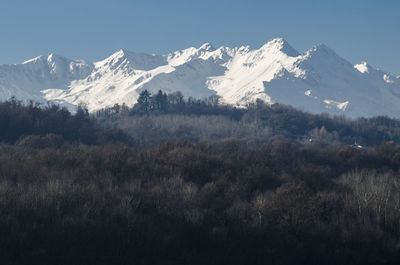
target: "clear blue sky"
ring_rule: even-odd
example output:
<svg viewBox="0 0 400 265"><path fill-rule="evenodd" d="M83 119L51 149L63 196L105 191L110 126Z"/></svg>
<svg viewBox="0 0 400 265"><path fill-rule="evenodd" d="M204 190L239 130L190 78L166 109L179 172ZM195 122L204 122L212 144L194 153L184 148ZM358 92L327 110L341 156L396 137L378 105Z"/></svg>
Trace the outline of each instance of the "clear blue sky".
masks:
<svg viewBox="0 0 400 265"><path fill-rule="evenodd" d="M101 60L122 47L132 51L163 54L176 50L209 42L216 46L224 45L229 46L249 45L259 47L271 38L284 37L293 47L302 52L319 43L325 43L351 62L356 63L365 60L375 67L386 70L395 75L400 75L400 0L346 0L298 0L294 1L284 0L269 1L253 0L240 1L230 0L204 0L200 1L182 0L143 0L139 1L117 0L51 0L2 0L0 4L0 64L9 63L18 63L33 57L54 52L73 59L81 58L90 61Z"/></svg>

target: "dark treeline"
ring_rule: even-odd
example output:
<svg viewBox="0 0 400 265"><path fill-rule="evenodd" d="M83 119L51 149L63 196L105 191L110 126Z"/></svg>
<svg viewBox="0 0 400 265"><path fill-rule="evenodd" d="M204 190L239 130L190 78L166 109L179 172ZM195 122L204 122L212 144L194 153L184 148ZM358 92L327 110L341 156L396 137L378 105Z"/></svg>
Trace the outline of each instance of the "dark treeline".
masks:
<svg viewBox="0 0 400 265"><path fill-rule="evenodd" d="M310 115L285 106L270 107L259 102L248 109L237 109L227 106L220 107L214 102L182 99L190 114L186 114L168 102L169 110L155 109L150 102L145 111L140 104L130 108L119 106L98 113L96 119L89 116L82 106L75 115L55 106L24 105L15 101L1 103L2 124L25 124L21 127L14 125L2 128L1 135L14 135L9 129L19 133L12 138L1 137L0 148L0 264L208 264L333 264L397 264L400 259L400 148L396 139L397 121L383 117L355 121L321 115ZM69 134L66 128L52 128L51 118L61 112L69 113L59 126L66 126L76 118L84 119L75 128L82 134ZM354 140L352 134L341 130L353 130L360 139L372 139L368 148L357 148L345 142ZM373 134L372 127L377 131L387 128L387 142L380 133ZM87 141L84 131L97 136L96 140ZM40 123L36 115L50 118Z"/></svg>
<svg viewBox="0 0 400 265"><path fill-rule="evenodd" d="M99 122L108 128L119 128L125 130L133 139L143 144L158 144L168 141L175 141L183 138L191 142L210 141L217 141L229 138L245 138L246 143L263 141L266 137L281 136L293 140L307 142L321 141L330 142L339 142L347 144L357 143L367 147L385 142L400 143L400 121L383 116L371 118L348 119L343 116L331 116L327 114L316 115L303 112L287 106L277 104L269 105L260 101L250 104L245 108L237 108L232 106L219 104L219 97L213 96L204 100L190 98L185 99L179 91L168 95L160 91L153 95L144 90L140 95L138 103L131 107L116 105L111 108L97 111L96 116Z"/></svg>
<svg viewBox="0 0 400 265"><path fill-rule="evenodd" d="M88 111L83 105L78 107L76 112L73 116L67 109L54 104L50 104L43 106L37 103L31 102L25 104L13 98L5 102L0 102L0 142L14 143L23 136L53 134L65 139L69 141L73 141L88 144L99 144L112 141L120 141L129 142L128 137L121 131L116 129L108 130L102 129L94 119L89 117Z"/></svg>

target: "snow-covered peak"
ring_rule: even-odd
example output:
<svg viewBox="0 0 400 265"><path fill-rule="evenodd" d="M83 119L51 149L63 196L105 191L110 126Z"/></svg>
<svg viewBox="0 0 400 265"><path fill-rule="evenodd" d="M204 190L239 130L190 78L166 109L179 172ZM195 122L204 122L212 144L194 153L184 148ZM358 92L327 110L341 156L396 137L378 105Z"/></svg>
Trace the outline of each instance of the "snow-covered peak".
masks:
<svg viewBox="0 0 400 265"><path fill-rule="evenodd" d="M296 63L298 67L302 68L305 72L311 73L316 80L321 78L326 75L331 75L332 77L339 78L339 76L335 77L337 75L341 75L345 73L350 73L354 72L354 66L346 60L341 57L333 50L324 44L320 44L313 47L300 56L298 62Z"/></svg>
<svg viewBox="0 0 400 265"><path fill-rule="evenodd" d="M64 63L69 64L71 63L84 65L82 64L90 64L83 60L72 60L65 57L64 56L53 53L50 53L52 54L38 56L34 58L23 62L22 65L27 65L31 64L31 65L39 63L45 63L49 64L58 63Z"/></svg>
<svg viewBox="0 0 400 265"><path fill-rule="evenodd" d="M307 51L305 54L306 57L333 57L340 58L338 54L332 49L326 45L324 44L318 44Z"/></svg>
<svg viewBox="0 0 400 265"><path fill-rule="evenodd" d="M354 65L354 68L358 70L361 73L369 73L369 66L367 62L364 61L359 64Z"/></svg>
<svg viewBox="0 0 400 265"><path fill-rule="evenodd" d="M24 65L25 64L32 64L45 60L47 60L47 56L41 55L39 56L38 56L34 58L27 60L21 63Z"/></svg>
<svg viewBox="0 0 400 265"><path fill-rule="evenodd" d="M204 44L200 46L199 50L212 51L214 51L214 46L213 48L212 44L208 43L204 43Z"/></svg>
<svg viewBox="0 0 400 265"><path fill-rule="evenodd" d="M233 54L233 50L227 47L222 46L216 50L210 43L205 43L198 48L192 47L169 54L164 56L170 65L175 66L182 65L191 61L199 59L203 60L207 60L211 58L218 61L220 63L226 63L230 58Z"/></svg>
<svg viewBox="0 0 400 265"><path fill-rule="evenodd" d="M64 61L65 62L69 62L73 60L69 60L63 56L52 53L48 55L42 55L26 61L21 64L30 65L32 65L40 63L46 63L50 64L56 62Z"/></svg>
<svg viewBox="0 0 400 265"><path fill-rule="evenodd" d="M124 49L120 49L120 50L110 56L104 60L95 63L97 68L108 67L112 69L122 68L124 69L139 70L148 71L157 67L167 64L167 63L163 56L157 55L150 55L148 54L131 52Z"/></svg>
<svg viewBox="0 0 400 265"><path fill-rule="evenodd" d="M24 66L24 70L36 73L37 77L44 77L49 74L52 76L52 80L65 80L78 79L85 78L94 68L93 64L85 62L84 60L72 60L60 55L55 54L51 53L52 54L39 56L32 59L24 62L20 65L15 65L18 67ZM41 73L40 75L37 73Z"/></svg>
<svg viewBox="0 0 400 265"><path fill-rule="evenodd" d="M51 73L63 75L61 74L65 73L65 72L70 70L70 66L73 67L72 65L76 62L74 62L62 56L51 53L47 58L47 62L51 70L50 71Z"/></svg>
<svg viewBox="0 0 400 265"><path fill-rule="evenodd" d="M129 52L128 51L124 49L121 49L119 50L106 59L106 60L109 59L110 61L115 60L117 60L121 58L125 58L128 57Z"/></svg>
<svg viewBox="0 0 400 265"><path fill-rule="evenodd" d="M264 50L268 50L271 52L281 52L287 55L292 57L296 57L300 55L299 52L294 49L285 39L281 38L276 38L269 41L264 45L260 48Z"/></svg>
<svg viewBox="0 0 400 265"><path fill-rule="evenodd" d="M63 56L53 53L52 53L48 55L47 59L49 62L60 61L71 61L69 60Z"/></svg>
<svg viewBox="0 0 400 265"><path fill-rule="evenodd" d="M248 45L246 46L242 46L238 48L233 49L236 50L238 54L248 53L251 49L252 48Z"/></svg>

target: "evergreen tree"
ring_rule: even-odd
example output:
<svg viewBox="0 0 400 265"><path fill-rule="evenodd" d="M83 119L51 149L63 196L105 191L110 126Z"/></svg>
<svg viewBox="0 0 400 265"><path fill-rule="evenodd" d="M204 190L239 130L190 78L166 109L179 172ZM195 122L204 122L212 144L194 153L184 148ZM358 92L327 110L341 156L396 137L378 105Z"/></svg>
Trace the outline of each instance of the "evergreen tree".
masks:
<svg viewBox="0 0 400 265"><path fill-rule="evenodd" d="M151 104L150 103L151 94L146 90L145 90L141 92L139 96L138 101L139 110L143 111L144 112L148 112L150 109Z"/></svg>
<svg viewBox="0 0 400 265"><path fill-rule="evenodd" d="M154 110L158 110L162 112L165 112L167 109L167 103L168 103L167 99L167 95L160 90L159 90L157 94L152 97L152 107Z"/></svg>

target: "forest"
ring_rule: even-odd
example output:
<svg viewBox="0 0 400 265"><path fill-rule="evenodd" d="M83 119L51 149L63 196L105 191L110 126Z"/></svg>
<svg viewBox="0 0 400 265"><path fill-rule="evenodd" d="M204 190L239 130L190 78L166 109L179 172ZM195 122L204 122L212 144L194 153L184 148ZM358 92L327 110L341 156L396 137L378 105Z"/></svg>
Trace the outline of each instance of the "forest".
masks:
<svg viewBox="0 0 400 265"><path fill-rule="evenodd" d="M178 92L167 95L161 91L153 95L143 90L137 104L132 107L116 105L90 114L83 103L73 112L53 104L24 103L13 98L0 104L0 264L161 264L275 264L279 265L306 264L400 264L400 120L385 117L352 119L324 114L310 114L279 104L270 105L258 101L244 108L220 104L217 96L201 100L184 97Z"/></svg>

